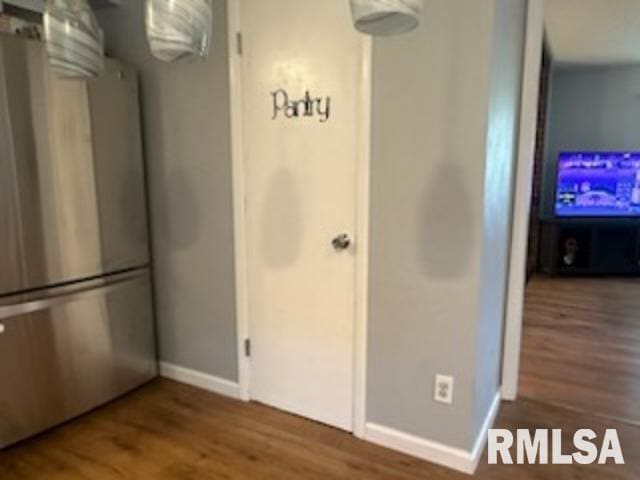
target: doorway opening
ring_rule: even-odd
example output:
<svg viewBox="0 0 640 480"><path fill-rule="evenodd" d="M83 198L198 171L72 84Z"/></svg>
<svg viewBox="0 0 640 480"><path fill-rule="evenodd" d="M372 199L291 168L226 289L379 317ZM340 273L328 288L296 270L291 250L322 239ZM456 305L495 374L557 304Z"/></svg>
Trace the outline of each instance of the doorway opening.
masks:
<svg viewBox="0 0 640 480"><path fill-rule="evenodd" d="M531 207L526 214L528 231L526 255L511 258L525 264L526 282L521 320L508 316L505 349L505 392L508 399L519 397L632 424L640 423L640 311L640 146L635 128L640 119L637 89L640 84L640 57L632 46L624 18L630 15L628 8L596 2L570 8L567 3L546 1L544 5L544 43L539 79L539 103L535 153L529 178ZM520 362L513 375L519 359L514 357L509 330L518 321L522 322L521 348L517 350ZM586 39L581 35L590 19L597 18L603 28Z"/></svg>

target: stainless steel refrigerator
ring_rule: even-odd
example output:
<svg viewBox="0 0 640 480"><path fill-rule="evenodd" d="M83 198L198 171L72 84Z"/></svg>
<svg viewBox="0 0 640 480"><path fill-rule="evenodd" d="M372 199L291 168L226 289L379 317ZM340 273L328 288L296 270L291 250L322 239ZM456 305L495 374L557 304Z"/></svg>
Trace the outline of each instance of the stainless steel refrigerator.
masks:
<svg viewBox="0 0 640 480"><path fill-rule="evenodd" d="M0 449L88 411L145 383L157 374L149 263L150 265L136 75L130 68L110 60L102 78L86 81L57 79L49 69L42 43L0 35Z"/></svg>

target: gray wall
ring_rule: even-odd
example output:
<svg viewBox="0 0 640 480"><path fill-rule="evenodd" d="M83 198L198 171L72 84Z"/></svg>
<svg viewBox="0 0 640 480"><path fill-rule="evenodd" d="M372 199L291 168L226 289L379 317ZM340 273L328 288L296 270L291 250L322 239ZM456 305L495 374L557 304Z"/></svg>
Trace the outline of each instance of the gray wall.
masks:
<svg viewBox="0 0 640 480"><path fill-rule="evenodd" d="M526 26L526 1L498 0L494 29L492 71L485 171L483 243L480 303L480 315L476 327L476 372L475 431L478 435L490 407L501 384L501 359L511 233L512 205L514 187L523 67L523 57Z"/></svg>
<svg viewBox="0 0 640 480"><path fill-rule="evenodd" d="M471 449L498 386L500 345L503 314L515 127L518 99L525 0L430 0L423 24L414 33L374 41L370 294L367 420L463 449ZM145 110L146 149L150 180L162 359L233 380L237 378L233 285L232 223L227 68L223 3L216 0L214 53L206 62L187 65L164 65L150 58L143 38L141 2L125 2L122 7L99 14L113 54L134 64L140 70ZM433 381L436 373L450 374L456 378L454 406L445 406L433 402Z"/></svg>
<svg viewBox="0 0 640 480"><path fill-rule="evenodd" d="M552 71L547 138L543 176L543 190L541 216L546 219L554 216L556 167L558 154L562 151L583 150L640 150L640 136L637 129L640 124L640 66L580 66L556 65Z"/></svg>
<svg viewBox="0 0 640 480"><path fill-rule="evenodd" d="M123 1L120 7L99 10L98 19L106 34L108 53L132 64L140 73L146 158L149 181L159 343L161 360L235 381L238 377L236 346L233 253L233 233L227 45L225 1L214 0L214 35L211 54L206 61L174 65L161 63L150 56L144 37L143 1Z"/></svg>
<svg viewBox="0 0 640 480"><path fill-rule="evenodd" d="M374 41L370 289L368 355L368 421L469 450L477 437L478 419L484 419L498 387L497 361L503 313L505 259L500 257L494 267L489 258L507 243L516 88L508 82L519 81L525 0L431 0L419 30L402 36ZM439 405L432 400L435 373L452 374L456 380L454 406ZM501 243L494 248L487 243L495 240ZM486 339L488 347L478 348Z"/></svg>

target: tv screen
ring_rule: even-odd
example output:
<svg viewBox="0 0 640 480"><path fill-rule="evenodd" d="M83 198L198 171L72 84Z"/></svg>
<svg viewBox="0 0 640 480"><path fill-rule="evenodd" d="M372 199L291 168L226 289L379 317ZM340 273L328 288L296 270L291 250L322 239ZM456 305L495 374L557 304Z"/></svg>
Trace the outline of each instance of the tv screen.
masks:
<svg viewBox="0 0 640 480"><path fill-rule="evenodd" d="M559 155L556 196L556 215L562 217L640 217L640 152L564 152Z"/></svg>

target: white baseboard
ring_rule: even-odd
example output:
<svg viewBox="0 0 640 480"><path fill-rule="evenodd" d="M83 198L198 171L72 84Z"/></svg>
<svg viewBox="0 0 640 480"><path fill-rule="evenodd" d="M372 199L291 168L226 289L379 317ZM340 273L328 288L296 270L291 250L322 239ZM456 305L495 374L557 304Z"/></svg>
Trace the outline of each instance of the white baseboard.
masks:
<svg viewBox="0 0 640 480"><path fill-rule="evenodd" d="M182 367L166 362L160 362L160 376L182 383L183 383L222 395L236 399L241 399L241 389L239 384L222 378L210 375L194 370Z"/></svg>
<svg viewBox="0 0 640 480"><path fill-rule="evenodd" d="M364 439L368 441L427 461L459 471L470 474L474 473L474 463L470 452L442 444L373 423L367 423L365 427L365 432Z"/></svg>
<svg viewBox="0 0 640 480"><path fill-rule="evenodd" d="M472 473L476 471L482 458L487 441L489 429L493 428L495 421L500 409L502 397L499 391L495 396L477 438L472 451L472 457L474 462L473 471Z"/></svg>
<svg viewBox="0 0 640 480"><path fill-rule="evenodd" d="M469 451L453 447L373 423L367 423L365 426L364 439L370 442L420 458L430 462L456 470L470 475L474 474L481 460L488 434L488 430L492 427L499 410L500 402L500 394L498 393L493 402L474 445L473 451Z"/></svg>
<svg viewBox="0 0 640 480"><path fill-rule="evenodd" d="M503 385L501 388L501 392L502 400L505 401L512 402L516 400L517 398L517 391L516 391L511 388L507 386Z"/></svg>

